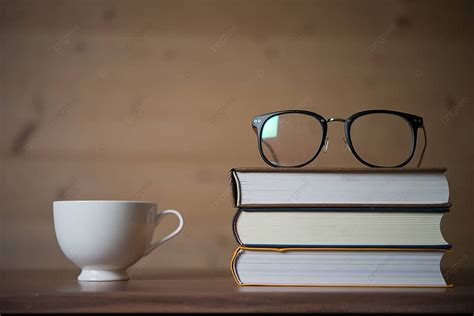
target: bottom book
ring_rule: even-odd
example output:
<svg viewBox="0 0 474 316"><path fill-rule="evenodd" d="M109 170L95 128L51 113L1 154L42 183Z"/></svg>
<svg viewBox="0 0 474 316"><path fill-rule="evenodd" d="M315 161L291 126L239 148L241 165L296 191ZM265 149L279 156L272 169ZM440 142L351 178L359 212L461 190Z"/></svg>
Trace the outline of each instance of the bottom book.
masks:
<svg viewBox="0 0 474 316"><path fill-rule="evenodd" d="M234 253L231 263L231 268L234 278L238 285L251 286L341 286L378 287L450 287L443 278L440 265L443 254L450 250L440 249L349 248L260 248L238 247Z"/></svg>

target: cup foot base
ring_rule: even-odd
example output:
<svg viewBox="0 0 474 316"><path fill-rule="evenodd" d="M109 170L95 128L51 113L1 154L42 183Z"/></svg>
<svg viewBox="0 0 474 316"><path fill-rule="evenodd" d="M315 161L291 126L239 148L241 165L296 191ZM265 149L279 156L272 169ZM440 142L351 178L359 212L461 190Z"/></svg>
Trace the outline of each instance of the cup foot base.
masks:
<svg viewBox="0 0 474 316"><path fill-rule="evenodd" d="M95 281L101 282L110 281L123 281L130 280L125 270L101 270L83 269L77 279L80 281L86 281L86 282L90 281L94 282Z"/></svg>

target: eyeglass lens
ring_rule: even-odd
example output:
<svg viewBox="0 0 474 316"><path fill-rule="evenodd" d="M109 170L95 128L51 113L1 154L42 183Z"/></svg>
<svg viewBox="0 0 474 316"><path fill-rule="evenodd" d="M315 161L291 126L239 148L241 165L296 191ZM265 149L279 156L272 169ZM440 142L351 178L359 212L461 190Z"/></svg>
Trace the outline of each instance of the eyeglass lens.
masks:
<svg viewBox="0 0 474 316"><path fill-rule="evenodd" d="M413 133L411 125L404 117L395 114L379 113L371 113L357 117L352 123L349 134L353 149L362 160L375 166L386 167L396 166L406 161L411 155L413 148ZM318 118L306 114L289 112L273 116L266 120L262 128L260 141L263 155L269 161L276 166L287 167L302 165L310 161L318 152L323 142L323 127Z"/></svg>
<svg viewBox="0 0 474 316"><path fill-rule="evenodd" d="M308 115L297 113L288 113L270 117L262 127L261 140L262 152L266 159L276 165L284 167L295 166L311 160L318 150L322 141L323 129L321 124L318 119Z"/></svg>
<svg viewBox="0 0 474 316"><path fill-rule="evenodd" d="M366 115L360 116L353 121L350 131L350 136L354 150L359 156L363 160L371 164L382 167L389 167L398 165L406 161L409 157L412 151L412 146L413 138L411 125L402 117L397 115L381 113L373 113Z"/></svg>

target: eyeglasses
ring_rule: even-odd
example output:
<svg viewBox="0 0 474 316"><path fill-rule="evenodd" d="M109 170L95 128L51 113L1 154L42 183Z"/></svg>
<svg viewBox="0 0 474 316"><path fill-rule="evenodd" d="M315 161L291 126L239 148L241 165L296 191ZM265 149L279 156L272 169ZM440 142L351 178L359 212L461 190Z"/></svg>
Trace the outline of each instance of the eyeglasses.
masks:
<svg viewBox="0 0 474 316"><path fill-rule="evenodd" d="M424 139L424 146L418 163L420 167L426 147L427 139L422 117L406 113L388 110L371 110L355 113L346 119L340 118L332 118L326 119L320 115L313 112L302 110L284 110L255 116L252 121L252 125L257 135L259 152L263 160L272 167L302 167L312 162L322 150L327 151L329 140L327 133L328 123L337 122L344 123L345 136L343 139L351 153L363 164L370 167L391 168L402 167L409 163L415 152L417 141L417 132L420 127L423 131Z"/></svg>

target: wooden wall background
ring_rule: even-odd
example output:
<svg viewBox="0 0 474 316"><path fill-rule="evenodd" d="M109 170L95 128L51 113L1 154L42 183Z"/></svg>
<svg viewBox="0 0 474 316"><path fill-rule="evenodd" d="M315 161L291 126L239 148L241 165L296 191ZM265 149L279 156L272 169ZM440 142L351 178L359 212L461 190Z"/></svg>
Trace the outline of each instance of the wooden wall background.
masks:
<svg viewBox="0 0 474 316"><path fill-rule="evenodd" d="M450 277L463 267L474 267L473 252L473 167L474 1L64 1L2 1L0 5L1 115L0 269L75 269L58 248L52 223L52 201L59 199L132 199L157 201L161 209L176 208L182 211L187 222L183 234L138 263L132 270L226 270L235 244L231 231L232 210L228 188L228 169L237 166L265 166L258 154L250 120L253 115L286 108L306 108L327 116L347 116L360 110L385 107L422 115L425 119L429 140L424 166L447 166L453 207L442 224L446 238L454 245L453 253L444 259L443 264ZM312 166L360 167L343 143L341 125L330 126L331 141L328 153L322 155ZM170 219L161 233L175 224Z"/></svg>

